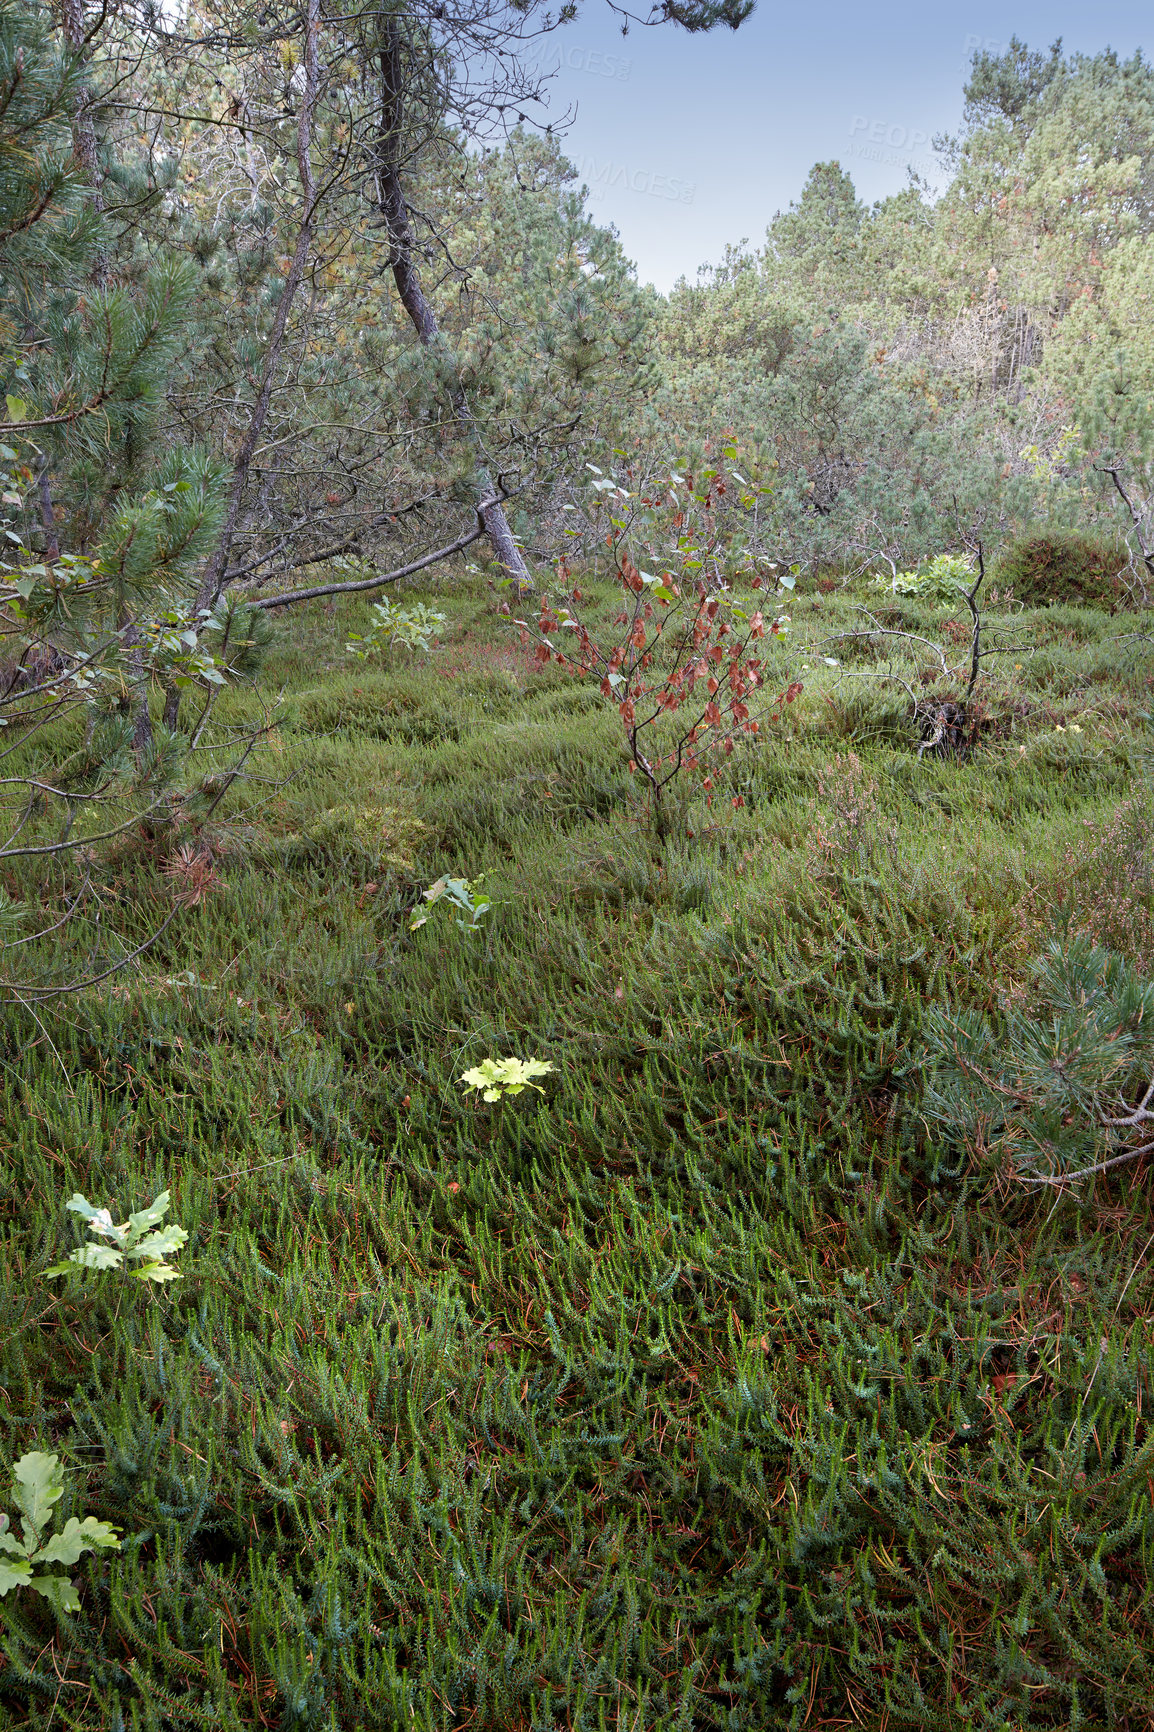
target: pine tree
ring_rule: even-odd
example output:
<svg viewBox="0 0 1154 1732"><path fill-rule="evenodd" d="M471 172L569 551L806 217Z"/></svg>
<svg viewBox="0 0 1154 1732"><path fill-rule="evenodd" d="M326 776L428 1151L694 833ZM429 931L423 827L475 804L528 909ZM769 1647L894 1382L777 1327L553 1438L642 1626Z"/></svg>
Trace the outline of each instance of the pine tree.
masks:
<svg viewBox="0 0 1154 1732"><path fill-rule="evenodd" d="M29 858L68 861L93 838L170 809L179 755L173 738L148 726L148 691L162 667L208 687L220 679L189 606L189 574L215 540L219 522L219 475L196 449L154 452L167 371L189 311L195 278L183 264L161 261L132 287L103 270L93 282L93 261L107 258L107 228L72 149L71 126L82 87L77 60L56 39L45 7L0 2L0 326L8 420L2 434L6 555L0 573L0 633L8 659L0 683L0 720L8 766L0 858L15 864ZM61 988L25 980L3 984L24 993ZM70 718L83 717L83 742L78 749ZM85 896L78 890L68 918L77 919Z"/></svg>
<svg viewBox="0 0 1154 1732"><path fill-rule="evenodd" d="M1154 1151L1154 983L1141 979L1123 958L1081 937L1066 943L1054 940L1035 966L1033 992L1027 1005L1007 1002L994 1020L974 1011L931 1011L927 1030L937 1069L923 1104L923 1113L947 1138L959 1138L976 1154L1000 1152L1024 1181L1035 1183L1063 1182L1104 1171Z"/></svg>

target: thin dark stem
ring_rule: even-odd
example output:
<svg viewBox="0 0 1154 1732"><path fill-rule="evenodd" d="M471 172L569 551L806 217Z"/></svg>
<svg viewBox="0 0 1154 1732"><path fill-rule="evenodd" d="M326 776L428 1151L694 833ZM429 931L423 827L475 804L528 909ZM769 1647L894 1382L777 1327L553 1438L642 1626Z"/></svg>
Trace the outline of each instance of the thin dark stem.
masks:
<svg viewBox="0 0 1154 1732"><path fill-rule="evenodd" d="M982 617L976 601L985 576L983 549L980 540L976 547L978 563L978 575L973 587L963 594L972 618L971 669L965 697L966 707L970 704L979 674L982 656L981 645Z"/></svg>
<svg viewBox="0 0 1154 1732"><path fill-rule="evenodd" d="M487 534L487 528L480 521L478 527L454 542L389 573L373 578L318 586L286 594L260 598L245 604L255 609L267 609L286 606L335 594L371 591L397 581L461 551Z"/></svg>

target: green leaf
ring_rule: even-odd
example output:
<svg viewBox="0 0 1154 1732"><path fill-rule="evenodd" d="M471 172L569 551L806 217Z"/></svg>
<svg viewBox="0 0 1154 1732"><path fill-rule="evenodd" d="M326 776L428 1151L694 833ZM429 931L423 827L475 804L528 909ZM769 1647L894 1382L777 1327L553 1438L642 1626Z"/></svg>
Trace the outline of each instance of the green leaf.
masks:
<svg viewBox="0 0 1154 1732"><path fill-rule="evenodd" d="M28 417L28 403L24 400L9 394L5 396L9 422L14 423L24 422Z"/></svg>
<svg viewBox="0 0 1154 1732"><path fill-rule="evenodd" d="M187 1241L189 1233L180 1225L170 1224L144 1237L139 1243L132 1246L128 1252L129 1258L141 1258L160 1259L171 1253L178 1251Z"/></svg>
<svg viewBox="0 0 1154 1732"><path fill-rule="evenodd" d="M35 1451L24 1454L16 1463L13 1472L17 1487L15 1496L17 1505L22 1514L37 1532L43 1529L49 1518L53 1506L63 1495L63 1473L58 1455Z"/></svg>
<svg viewBox="0 0 1154 1732"><path fill-rule="evenodd" d="M151 1205L145 1209L130 1214L127 1225L129 1230L128 1237L129 1247L134 1246L143 1234L163 1221L170 1205L170 1193L166 1190L156 1197Z"/></svg>
<svg viewBox="0 0 1154 1732"><path fill-rule="evenodd" d="M61 1531L52 1535L45 1545L32 1559L33 1563L57 1563L67 1565L75 1564L83 1553L103 1549L120 1549L116 1528L89 1515L81 1520L71 1517Z"/></svg>
<svg viewBox="0 0 1154 1732"><path fill-rule="evenodd" d="M181 1273L170 1264L158 1261L151 1261L144 1264L139 1268L128 1272L132 1278L143 1281L152 1281L161 1284L181 1279Z"/></svg>
<svg viewBox="0 0 1154 1732"><path fill-rule="evenodd" d="M48 1576L33 1577L30 1586L60 1612L74 1613L80 1611L80 1602L75 1589L67 1577Z"/></svg>
<svg viewBox="0 0 1154 1732"><path fill-rule="evenodd" d="M32 1586L32 1573L28 1564L11 1564L0 1560L0 1597L4 1597L13 1588Z"/></svg>
<svg viewBox="0 0 1154 1732"><path fill-rule="evenodd" d="M47 1271L46 1274L67 1273L70 1266L93 1269L112 1269L119 1268L123 1261L123 1254L117 1247L87 1244L70 1253L67 1262Z"/></svg>
<svg viewBox="0 0 1154 1732"><path fill-rule="evenodd" d="M528 1086L539 1092L544 1092L532 1078L546 1075L556 1068L552 1062L510 1057L503 1059L486 1059L478 1066L462 1074L459 1080L463 1086L482 1091L485 1101L499 1100L504 1092L516 1096Z"/></svg>
<svg viewBox="0 0 1154 1732"><path fill-rule="evenodd" d="M7 1529L7 1516L0 1518L5 1525L0 1531L0 1549L20 1558L25 1558L29 1555L28 1548Z"/></svg>
<svg viewBox="0 0 1154 1732"><path fill-rule="evenodd" d="M90 1204L82 1194L76 1192L65 1205L66 1209L79 1214L89 1221L91 1229L117 1239L122 1236L122 1230L117 1229L107 1208L97 1208Z"/></svg>

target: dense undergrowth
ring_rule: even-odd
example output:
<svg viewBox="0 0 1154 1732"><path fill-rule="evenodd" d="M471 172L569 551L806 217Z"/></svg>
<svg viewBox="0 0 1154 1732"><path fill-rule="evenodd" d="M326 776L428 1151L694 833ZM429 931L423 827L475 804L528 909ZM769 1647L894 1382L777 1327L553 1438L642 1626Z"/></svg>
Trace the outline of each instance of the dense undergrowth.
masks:
<svg viewBox="0 0 1154 1732"><path fill-rule="evenodd" d="M1149 1727L1154 1691L1151 1211L1144 1165L1041 1196L920 1118L926 1006L986 1007L1029 990L1030 964L1053 933L1083 932L1152 970L1149 640L1132 618L1057 607L1015 620L1027 648L984 680L980 733L965 759L922 758L905 690L854 674L882 667L879 644L817 645L859 619L847 594L800 596L776 665L807 688L781 721L729 762L712 804L687 796L665 849L656 848L608 705L556 671L539 673L476 587L438 592L451 626L429 662L387 673L346 664L346 615L322 609L279 628L258 692L221 699L221 730L283 691L280 722L196 851L135 833L100 870L100 919L86 928L91 963L140 942L179 896L189 906L130 971L50 1009L9 1009L4 1030L2 1408L8 1455L51 1447L70 1467L65 1507L118 1524L124 1549L83 1566L79 1615L5 1600L0 1717L14 1727L568 1729ZM41 1278L76 1239L68 1195L136 1209L166 1187L190 1239L170 1293ZM479 934L439 917L410 934L405 916L427 884L448 871L485 880L495 904ZM485 1105L459 1087L468 1066L510 1052L554 1062L546 1093ZM949 613L904 602L893 616L940 636ZM47 869L7 888L50 901L60 888Z"/></svg>

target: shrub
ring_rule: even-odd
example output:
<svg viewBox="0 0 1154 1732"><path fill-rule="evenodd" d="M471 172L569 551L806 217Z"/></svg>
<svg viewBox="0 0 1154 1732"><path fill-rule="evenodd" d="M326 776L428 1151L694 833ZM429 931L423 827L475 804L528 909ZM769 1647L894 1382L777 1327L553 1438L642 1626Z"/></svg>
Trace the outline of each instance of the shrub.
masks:
<svg viewBox="0 0 1154 1732"><path fill-rule="evenodd" d="M928 1013L927 1031L936 1068L921 1109L926 1119L976 1152L998 1149L1025 1182L1052 1183L1105 1170L1154 1150L1150 1134L1154 1124L1154 983L1144 979L1119 956L1080 936L1065 942L1054 941L1036 963L1027 1002L1004 1001L997 1016L964 1009L955 1016L937 1006Z"/></svg>
<svg viewBox="0 0 1154 1732"><path fill-rule="evenodd" d="M1113 611L1125 594L1120 575L1128 562L1114 545L1079 536L1054 533L1024 539L1011 544L1001 556L996 566L995 581L1000 591L1012 590L1015 599L1030 606L1067 604L1098 607Z"/></svg>
<svg viewBox="0 0 1154 1732"><path fill-rule="evenodd" d="M901 572L889 577L878 577L872 586L888 594L936 601L948 606L958 602L964 592L972 588L976 575L968 561L957 556L943 553L933 558L916 572Z"/></svg>
<svg viewBox="0 0 1154 1732"><path fill-rule="evenodd" d="M75 1267L85 1270L120 1270L135 1279L163 1284L180 1279L180 1273L164 1259L182 1248L189 1238L185 1229L176 1224L162 1225L170 1204L170 1194L166 1189L146 1209L130 1214L127 1220L119 1224L114 1223L109 1208L95 1208L82 1194L76 1192L66 1205L67 1209L82 1216L88 1223L89 1241L69 1254L66 1260L45 1271L48 1277L67 1275ZM140 1267L127 1267L135 1262Z"/></svg>
<svg viewBox="0 0 1154 1732"><path fill-rule="evenodd" d="M516 1096L529 1087L540 1093L545 1092L533 1078L546 1075L556 1068L551 1061L542 1061L532 1058L525 1060L513 1056L501 1059L486 1058L478 1066L463 1073L459 1080L463 1086L482 1093L486 1102L501 1100L505 1095Z"/></svg>
<svg viewBox="0 0 1154 1732"><path fill-rule="evenodd" d="M85 1552L121 1548L114 1527L91 1516L69 1518L60 1531L49 1533L55 1506L63 1497L64 1477L58 1456L35 1450L24 1454L13 1467L14 1499L21 1516L21 1538L12 1531L7 1516L0 1512L0 1598L16 1588L29 1587L58 1609L72 1614L81 1608L75 1588L67 1576L50 1573L49 1565L74 1565Z"/></svg>
<svg viewBox="0 0 1154 1732"><path fill-rule="evenodd" d="M461 878L441 877L421 894L431 908L443 899L458 909L468 919L457 918L456 925L463 930L473 932L480 930L481 921L486 912L493 906L491 897L482 891L483 875L472 881ZM427 924L429 913L418 906L410 915L409 930L414 931Z"/></svg>
<svg viewBox="0 0 1154 1732"><path fill-rule="evenodd" d="M665 840L669 824L662 796L682 771L703 771L703 790L712 795L712 759L732 755L737 737L755 737L761 728L750 707L765 678L764 658L756 652L760 639L780 639L789 631L788 616L766 617L756 605L751 613L736 603L731 586L741 578L756 592L765 585L764 567L785 590L794 588L794 571L778 576L775 564L751 554L742 530L720 508L730 492L752 513L760 491L735 471L706 470L695 478L675 473L647 484L648 497L595 471L591 517L609 549L621 591L620 609L599 637L567 605L552 606L543 594L537 622L517 621L525 648L535 635L538 665L553 662L575 675L591 680L620 716L629 767L647 785L658 840ZM793 682L774 699L773 720L802 692L801 684ZM654 573L642 570L637 560L656 566Z"/></svg>
<svg viewBox="0 0 1154 1732"><path fill-rule="evenodd" d="M346 646L347 652L363 660L377 654L387 663L393 648L399 645L412 655L430 652L439 629L444 626L447 616L419 602L407 607L387 600L372 605L370 627L367 637L354 632Z"/></svg>

